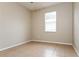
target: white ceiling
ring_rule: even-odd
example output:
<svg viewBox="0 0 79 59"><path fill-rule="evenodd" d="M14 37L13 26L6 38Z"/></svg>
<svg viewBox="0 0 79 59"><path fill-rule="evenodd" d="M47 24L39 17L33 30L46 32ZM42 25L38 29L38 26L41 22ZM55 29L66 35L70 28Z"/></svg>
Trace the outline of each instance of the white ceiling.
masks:
<svg viewBox="0 0 79 59"><path fill-rule="evenodd" d="M32 2L34 3L28 2L20 2L19 4L23 5L24 6L30 10L35 10L47 7L53 5L55 5L60 3L62 2Z"/></svg>

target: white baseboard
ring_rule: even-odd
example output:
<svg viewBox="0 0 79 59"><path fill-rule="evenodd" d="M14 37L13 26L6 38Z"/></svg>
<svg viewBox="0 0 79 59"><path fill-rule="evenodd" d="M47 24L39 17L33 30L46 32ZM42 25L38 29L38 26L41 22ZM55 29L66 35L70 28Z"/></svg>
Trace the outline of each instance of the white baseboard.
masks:
<svg viewBox="0 0 79 59"><path fill-rule="evenodd" d="M26 41L16 44L12 46L7 47L0 49L0 51L7 50L7 49L15 47L26 43L30 42L30 40L28 41Z"/></svg>
<svg viewBox="0 0 79 59"><path fill-rule="evenodd" d="M39 40L28 40L30 41L25 41L14 45L12 46L7 47L0 49L0 51L7 50L7 49L15 47L26 43L33 41L38 42L42 42L53 43L61 44L68 45L73 45L68 43L54 42L47 41Z"/></svg>
<svg viewBox="0 0 79 59"><path fill-rule="evenodd" d="M73 46L74 49L78 56L79 58L79 54L76 48Z"/></svg>
<svg viewBox="0 0 79 59"><path fill-rule="evenodd" d="M69 43L68 43L56 42L47 41L39 40L32 40L30 41L42 42L53 43L60 44L69 45L73 45Z"/></svg>

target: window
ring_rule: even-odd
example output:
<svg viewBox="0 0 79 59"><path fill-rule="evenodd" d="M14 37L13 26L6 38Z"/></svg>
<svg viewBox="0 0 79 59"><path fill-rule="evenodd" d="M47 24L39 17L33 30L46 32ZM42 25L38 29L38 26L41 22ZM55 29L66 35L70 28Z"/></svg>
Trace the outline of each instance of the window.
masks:
<svg viewBox="0 0 79 59"><path fill-rule="evenodd" d="M52 12L45 13L45 32L56 32L56 11Z"/></svg>

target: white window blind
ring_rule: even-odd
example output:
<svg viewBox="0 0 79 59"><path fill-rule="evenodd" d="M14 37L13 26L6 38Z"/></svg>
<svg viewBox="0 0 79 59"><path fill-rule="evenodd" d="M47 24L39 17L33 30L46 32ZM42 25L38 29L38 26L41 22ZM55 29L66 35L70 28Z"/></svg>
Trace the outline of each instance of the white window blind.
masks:
<svg viewBox="0 0 79 59"><path fill-rule="evenodd" d="M52 12L45 13L45 32L56 32L56 11Z"/></svg>

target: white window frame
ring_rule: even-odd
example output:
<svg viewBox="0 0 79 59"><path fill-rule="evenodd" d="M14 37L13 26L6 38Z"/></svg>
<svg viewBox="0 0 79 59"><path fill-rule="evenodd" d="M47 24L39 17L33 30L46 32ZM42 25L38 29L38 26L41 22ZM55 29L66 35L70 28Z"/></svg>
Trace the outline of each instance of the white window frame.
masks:
<svg viewBox="0 0 79 59"><path fill-rule="evenodd" d="M47 13L46 12L44 16L45 16L45 32L56 32L56 11L48 12ZM55 20L53 20L53 17L52 20L49 21L46 19L46 16L48 19L47 14L50 14L52 13L55 14L54 18L55 17ZM48 25L47 23L50 23L49 25L52 25L52 26L48 26L49 28L50 28L49 30L48 29L46 29L46 25ZM49 27L52 27L52 28ZM50 18L51 19L51 17ZM46 23L46 22L48 22ZM50 21L51 21L51 22ZM52 24L51 24L52 23ZM54 23L55 23L55 24ZM54 25L55 25L55 26ZM54 28L55 27L55 28ZM50 30L51 29L51 30Z"/></svg>

